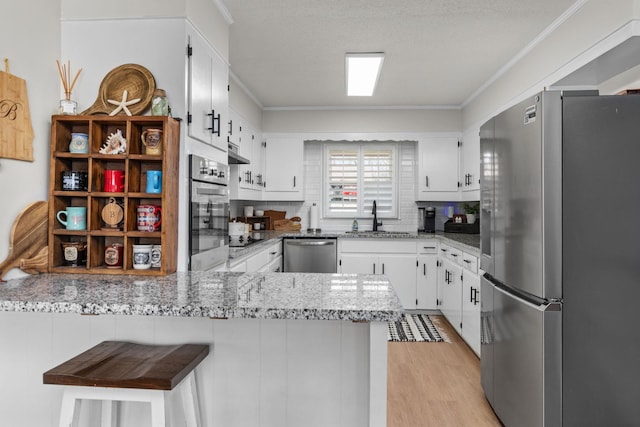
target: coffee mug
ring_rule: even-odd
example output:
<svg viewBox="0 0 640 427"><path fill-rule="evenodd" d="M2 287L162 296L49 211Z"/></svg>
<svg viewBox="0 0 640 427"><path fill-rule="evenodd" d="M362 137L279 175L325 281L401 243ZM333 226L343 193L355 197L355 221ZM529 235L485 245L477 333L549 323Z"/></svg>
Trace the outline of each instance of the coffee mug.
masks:
<svg viewBox="0 0 640 427"><path fill-rule="evenodd" d="M161 226L161 207L153 205L138 205L137 210L137 229L140 231L159 231Z"/></svg>
<svg viewBox="0 0 640 427"><path fill-rule="evenodd" d="M157 268L161 267L162 252L162 248L161 245L154 244L152 247L151 252L151 267Z"/></svg>
<svg viewBox="0 0 640 427"><path fill-rule="evenodd" d="M86 249L87 245L86 242L62 242L64 262L68 266L76 267L82 264L86 265Z"/></svg>
<svg viewBox="0 0 640 427"><path fill-rule="evenodd" d="M151 255L152 245L137 245L133 244L133 269L147 269L151 268Z"/></svg>
<svg viewBox="0 0 640 427"><path fill-rule="evenodd" d="M69 152L74 153L88 153L89 144L88 143L88 134L84 133L72 133L70 142L69 147Z"/></svg>
<svg viewBox="0 0 640 427"><path fill-rule="evenodd" d="M86 215L87 207L67 207L66 210L60 211L57 212L56 216L59 222L65 226L67 230L86 230ZM63 215L65 216L65 221L60 217Z"/></svg>
<svg viewBox="0 0 640 427"><path fill-rule="evenodd" d="M125 187L124 183L125 179L125 175L123 170L104 170L104 175L103 192L123 192Z"/></svg>
<svg viewBox="0 0 640 427"><path fill-rule="evenodd" d="M62 174L62 190L67 191L87 191L88 187L88 173L85 171L63 171Z"/></svg>
<svg viewBox="0 0 640 427"><path fill-rule="evenodd" d="M105 251L104 260L107 268L118 268L122 267L123 263L123 250L124 246L120 243L114 243L105 247Z"/></svg>
<svg viewBox="0 0 640 427"><path fill-rule="evenodd" d="M147 193L155 193L157 194L162 192L162 172L158 170L148 170L146 173L147 177L146 190Z"/></svg>
<svg viewBox="0 0 640 427"><path fill-rule="evenodd" d="M162 129L146 129L141 135L141 140L145 148L145 154L150 155L162 155Z"/></svg>

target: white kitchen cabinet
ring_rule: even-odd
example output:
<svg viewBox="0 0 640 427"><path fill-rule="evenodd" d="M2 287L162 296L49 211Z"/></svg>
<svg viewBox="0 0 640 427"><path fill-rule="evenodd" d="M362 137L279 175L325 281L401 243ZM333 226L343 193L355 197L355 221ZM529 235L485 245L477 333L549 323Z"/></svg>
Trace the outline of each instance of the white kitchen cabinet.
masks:
<svg viewBox="0 0 640 427"><path fill-rule="evenodd" d="M459 181L458 167L459 163L459 137L447 136L445 137L430 137L419 140L418 145L419 169L418 173L417 200L432 201L446 201L458 199Z"/></svg>
<svg viewBox="0 0 640 427"><path fill-rule="evenodd" d="M264 200L281 200L285 201L304 200L303 170L304 164L303 152L304 146L302 138L284 137L272 137L266 136L266 140L264 182Z"/></svg>
<svg viewBox="0 0 640 427"><path fill-rule="evenodd" d="M462 337L477 355L480 356L480 336L481 332L480 327L480 276L464 268L462 278Z"/></svg>
<svg viewBox="0 0 640 427"><path fill-rule="evenodd" d="M396 292L403 307L409 309L415 309L417 296L416 287L416 242L412 241L372 239L339 239L339 272L344 273L380 274L388 277Z"/></svg>
<svg viewBox="0 0 640 427"><path fill-rule="evenodd" d="M480 274L478 268L478 257L463 251L462 258L462 264L463 268L462 277L462 337L477 355L480 356Z"/></svg>
<svg viewBox="0 0 640 427"><path fill-rule="evenodd" d="M234 259L230 263L228 271L235 272L245 272L249 273L258 272L280 272L282 263L282 243L279 238L272 243L258 250L238 259Z"/></svg>
<svg viewBox="0 0 640 427"><path fill-rule="evenodd" d="M266 253L268 261L257 271L262 272L282 272L282 241L277 241L279 242L272 245L264 251Z"/></svg>
<svg viewBox="0 0 640 427"><path fill-rule="evenodd" d="M479 191L480 187L480 141L479 130L476 129L466 132L463 136L461 148L461 180L462 186L461 188L463 192ZM477 200L477 196L473 199Z"/></svg>
<svg viewBox="0 0 640 427"><path fill-rule="evenodd" d="M420 309L437 310L437 304L437 241L435 240L428 242L418 242L418 268L416 280L416 303L415 308Z"/></svg>
<svg viewBox="0 0 640 427"><path fill-rule="evenodd" d="M462 267L459 263L462 259L462 251L447 245L441 243L438 261L439 266L438 279L438 306L440 310L452 326L460 335L462 324Z"/></svg>
<svg viewBox="0 0 640 427"><path fill-rule="evenodd" d="M188 136L215 147L222 151L227 152L227 136L225 132L225 124L228 119L228 65L202 37L196 31L189 31L188 36L189 45L187 49L188 53L188 107L187 120Z"/></svg>

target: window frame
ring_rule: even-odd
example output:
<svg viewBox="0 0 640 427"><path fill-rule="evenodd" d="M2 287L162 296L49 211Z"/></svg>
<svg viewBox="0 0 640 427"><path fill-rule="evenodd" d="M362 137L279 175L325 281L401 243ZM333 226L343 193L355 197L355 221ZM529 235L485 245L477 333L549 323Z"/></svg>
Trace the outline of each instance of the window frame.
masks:
<svg viewBox="0 0 640 427"><path fill-rule="evenodd" d="M392 156L391 163L392 170L391 185L391 211L378 211L377 218L397 219L399 214L399 156L400 150L398 141L364 141L360 142L342 141L323 142L322 188L323 214L325 218L337 219L346 218L371 218L372 203L367 205L365 200L363 162L366 150L389 150ZM357 171L358 178L357 183L357 207L356 212L336 212L331 209L331 195L329 178L330 154L332 150L356 151L358 160Z"/></svg>

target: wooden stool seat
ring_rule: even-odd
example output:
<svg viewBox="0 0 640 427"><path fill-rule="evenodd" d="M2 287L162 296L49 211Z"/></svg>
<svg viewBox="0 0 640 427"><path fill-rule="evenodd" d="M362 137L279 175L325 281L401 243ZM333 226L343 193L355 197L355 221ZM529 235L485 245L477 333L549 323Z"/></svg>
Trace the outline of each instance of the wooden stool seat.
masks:
<svg viewBox="0 0 640 427"><path fill-rule="evenodd" d="M112 401L146 401L152 403L152 426L165 426L165 393L181 385L184 405L189 407L184 410L188 413L187 419L194 419L186 425L198 425L199 412L197 402L197 395L193 370L209 354L209 345L195 344L171 345L148 345L117 341L105 341L44 373L43 383L75 387L65 387L60 426L67 427L73 424L76 400L89 399L108 401L107 405L103 402L102 420L103 426L111 424L114 419ZM190 399L192 404L187 405Z"/></svg>

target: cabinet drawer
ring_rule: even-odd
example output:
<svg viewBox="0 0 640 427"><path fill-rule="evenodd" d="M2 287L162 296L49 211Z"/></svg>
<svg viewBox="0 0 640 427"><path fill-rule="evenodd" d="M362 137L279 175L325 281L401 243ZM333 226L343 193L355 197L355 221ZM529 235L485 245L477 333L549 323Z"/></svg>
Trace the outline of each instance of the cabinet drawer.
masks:
<svg viewBox="0 0 640 427"><path fill-rule="evenodd" d="M417 250L419 254L437 254L438 252L438 242L434 239L432 240L418 240L417 245Z"/></svg>
<svg viewBox="0 0 640 427"><path fill-rule="evenodd" d="M462 258L463 266L463 267L471 272L476 273L477 275L478 269L478 260L476 256L463 252Z"/></svg>
<svg viewBox="0 0 640 427"><path fill-rule="evenodd" d="M246 272L256 272L260 270L264 266L270 262L270 258L269 251L264 250L247 259L246 263L247 267Z"/></svg>
<svg viewBox="0 0 640 427"><path fill-rule="evenodd" d="M411 253L415 254L416 250L416 240L401 240L379 239L340 239L340 248L341 252L370 253Z"/></svg>
<svg viewBox="0 0 640 427"><path fill-rule="evenodd" d="M463 252L460 250L452 247L445 244L441 244L439 252L441 256L448 259L457 264L461 265L463 264L462 259Z"/></svg>

